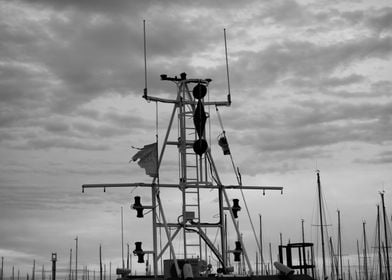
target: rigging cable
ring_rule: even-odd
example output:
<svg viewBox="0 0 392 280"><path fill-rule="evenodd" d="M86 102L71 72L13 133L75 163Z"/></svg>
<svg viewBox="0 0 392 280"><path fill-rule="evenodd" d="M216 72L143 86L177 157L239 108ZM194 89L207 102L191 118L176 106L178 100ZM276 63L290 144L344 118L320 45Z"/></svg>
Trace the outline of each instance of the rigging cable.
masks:
<svg viewBox="0 0 392 280"><path fill-rule="evenodd" d="M247 213L250 223L255 239L259 251L261 251L261 247L258 239L256 233L254 225L250 215L250 213L245 197L243 190L241 187L242 185L241 176L238 168L235 167L235 165L234 160L231 153L229 153L234 172L236 176L238 183L239 184L241 193L244 203ZM224 137L226 137L225 132L221 118L219 112L218 108L216 105L216 110L219 122L221 126L222 131Z"/></svg>
<svg viewBox="0 0 392 280"><path fill-rule="evenodd" d="M235 167L235 164L231 153L229 153L233 169L237 179L238 183L241 187L242 184L241 179L241 177L239 173L238 168ZM223 124L218 108L218 106L216 106L215 105L218 118L222 131L223 137L225 137L227 140L225 131L223 125Z"/></svg>

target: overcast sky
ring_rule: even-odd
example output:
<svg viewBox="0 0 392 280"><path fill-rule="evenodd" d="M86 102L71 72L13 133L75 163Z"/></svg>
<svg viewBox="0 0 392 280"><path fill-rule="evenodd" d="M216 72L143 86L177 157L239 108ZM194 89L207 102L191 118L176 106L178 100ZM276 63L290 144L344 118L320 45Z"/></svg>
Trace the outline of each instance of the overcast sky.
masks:
<svg viewBox="0 0 392 280"><path fill-rule="evenodd" d="M301 219L305 220L305 233L308 240L316 243L316 169L321 170L321 179L328 210L329 232L336 237L337 208L342 212L343 254L356 254L356 240L362 241L362 223L366 221L370 245L373 241L377 206L380 202L379 191L385 190L387 212L392 208L392 77L392 5L391 1L322 1L318 0L246 1L215 0L207 1L87 1L56 1L52 0L14 1L1 0L0 6L0 254L5 259L5 275L11 275L12 264L24 273L31 272L33 260L49 269L51 253L57 251L61 269L68 266L70 248L75 249L75 236L79 241L79 265L98 265L98 247L102 243L104 260L120 266L121 249L120 220L121 206L124 210L125 243L143 241L145 250L152 249L150 235L151 215L140 221L129 207L134 195L140 195L147 205L150 199L149 189L136 189L81 192L81 184L88 183L151 182L142 169L129 161L135 153L131 146L141 147L155 140L155 105L141 98L144 86L143 19L146 19L147 41L148 89L153 96L175 97L175 85L160 80L159 75L163 73L173 76L185 71L190 78L211 78L210 100L225 100L227 92L223 31L227 29L232 106L220 111L236 165L240 168L245 185L275 185L284 187L283 196L279 192L245 193L255 224L262 213L265 244L272 243L275 256L280 232L285 243L301 241ZM236 183L229 159L222 154L215 141L220 132L215 112L211 111L211 146L224 184ZM176 151L172 149L163 165L161 182L177 183ZM159 104L159 138L163 139L172 106ZM244 207L240 219L245 239L251 244L251 234ZM230 192L230 198L241 198L240 193ZM165 207L172 211L169 198ZM214 202L208 195L204 201ZM173 213L173 221L180 214Z"/></svg>

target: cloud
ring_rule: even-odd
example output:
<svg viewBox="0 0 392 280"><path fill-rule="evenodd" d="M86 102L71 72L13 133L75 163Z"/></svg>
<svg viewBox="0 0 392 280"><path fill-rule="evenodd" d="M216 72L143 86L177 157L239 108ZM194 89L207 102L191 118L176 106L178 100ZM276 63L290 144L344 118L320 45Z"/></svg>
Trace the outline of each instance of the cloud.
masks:
<svg viewBox="0 0 392 280"><path fill-rule="evenodd" d="M390 32L392 25L392 7L385 7L385 8L377 10L372 10L369 12L369 16L366 20L366 24L367 22L371 28L372 27L377 33L381 34L386 33L386 34L390 33Z"/></svg>
<svg viewBox="0 0 392 280"><path fill-rule="evenodd" d="M289 1L260 2L256 1L56 1L0 1L0 128L1 154L0 206L2 215L1 246L6 254L26 254L24 263L31 266L31 256L39 256L47 261L50 252L57 249L62 259L69 260L69 248L74 246L74 237L79 234L89 255L85 257L86 263L97 263L90 252L98 252L98 244L105 241L109 259L118 254L119 204L128 204L137 193L147 205L151 200L149 189L102 191L90 190L81 196L81 183L146 181L144 170L128 162L133 153L131 146L142 146L155 140L155 104L143 101L144 72L142 19L146 19L147 39L148 92L152 95L172 98L176 93L175 84L160 81L159 75L163 73L173 76L185 71L192 78L206 77L214 79L210 88L211 100L226 99L227 87L222 29L227 27L231 87L233 104L230 108L219 108L236 164L247 181L289 186L286 205L296 209L289 218L285 207L278 207L275 198L263 201L263 205L252 199L252 207L271 214L271 240L278 229L273 218L289 219L293 225L298 216L308 212L301 204L308 205L309 170L314 170L315 160L327 169L325 177L333 177L329 190L334 196L333 202L354 206L374 203L369 197L377 178L389 176L391 133L390 66L392 43L390 31L391 7L377 3L341 3ZM235 182L230 159L223 156L215 140L222 130L211 107L211 136L215 161L224 181ZM160 181L177 183L178 151L174 145L166 151ZM158 105L159 139L161 144L170 117L171 105ZM139 221L129 218L132 229L131 239L146 238L145 228L151 227L151 220ZM169 190L165 195L165 207L178 213L178 202ZM354 202L348 193L354 189L359 187L361 202ZM169 138L174 141L179 137L174 129ZM214 199L207 193L208 204ZM369 208L360 207L364 214Z"/></svg>
<svg viewBox="0 0 392 280"><path fill-rule="evenodd" d="M392 39L388 37L379 39L375 38L362 38L350 41L346 41L331 45L317 45L311 42L299 41L284 41L281 43L273 43L265 49L258 52L247 51L235 54L241 58L232 64L232 74L234 82L238 87L245 86L246 81L254 81L254 85L263 88L274 85L282 79L288 77L294 80L308 79L310 85L324 76L332 75L334 71L344 68L364 60L374 58L382 59L391 55ZM358 80L358 76L352 76L354 77Z"/></svg>
<svg viewBox="0 0 392 280"><path fill-rule="evenodd" d="M372 158L366 159L357 159L354 161L360 163L365 164L391 164L392 162L392 151L388 150L387 151L383 151L383 152L373 156Z"/></svg>

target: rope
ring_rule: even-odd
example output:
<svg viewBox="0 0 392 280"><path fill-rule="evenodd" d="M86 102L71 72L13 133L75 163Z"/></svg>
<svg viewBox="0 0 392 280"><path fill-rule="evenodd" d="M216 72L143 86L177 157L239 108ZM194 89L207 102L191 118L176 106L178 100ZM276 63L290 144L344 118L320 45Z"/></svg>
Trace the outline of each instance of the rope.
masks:
<svg viewBox="0 0 392 280"><path fill-rule="evenodd" d="M242 189L241 188L241 193L244 203L247 213L252 229L256 242L257 246L259 251L261 251L261 247L258 239L256 233L253 223L251 218L249 209L248 208L247 202L246 202L244 194Z"/></svg>
<svg viewBox="0 0 392 280"><path fill-rule="evenodd" d="M256 242L259 251L261 251L261 247L257 237L253 222L252 221L250 214L250 213L245 197L244 193L242 188L240 188L241 193L244 203L247 213L251 226ZM236 176L239 186L242 186L241 176L239 171L237 167L237 170L235 166L234 160L231 153L230 152L230 157L234 172ZM222 132L224 137L226 137L225 135L225 131L223 125L219 112L218 108L216 105L216 110L218 117L219 122L221 126Z"/></svg>
<svg viewBox="0 0 392 280"><path fill-rule="evenodd" d="M238 170L235 166L235 164L231 152L230 154L230 158L235 175L239 185L242 186L241 177ZM218 106L216 106L215 105L218 118L222 131L223 137L227 138L226 137L225 131L223 125L223 124L218 108Z"/></svg>

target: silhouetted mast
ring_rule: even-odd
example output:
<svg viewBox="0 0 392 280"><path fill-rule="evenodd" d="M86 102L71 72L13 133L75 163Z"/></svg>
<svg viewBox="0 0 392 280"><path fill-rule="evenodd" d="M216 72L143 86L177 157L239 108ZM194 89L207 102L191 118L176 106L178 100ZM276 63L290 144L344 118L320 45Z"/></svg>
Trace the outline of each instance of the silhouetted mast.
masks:
<svg viewBox="0 0 392 280"><path fill-rule="evenodd" d="M260 272L262 276L263 274L263 266L264 264L263 251L262 228L262 216L263 215L259 214L259 219L260 235L260 262L261 264L260 269L261 267Z"/></svg>
<svg viewBox="0 0 392 280"><path fill-rule="evenodd" d="M390 280L390 269L389 254L388 239L387 230L386 217L386 213L384 201L384 192L380 192L382 203L383 212L384 230L385 238L386 256L387 274L387 280Z"/></svg>
<svg viewBox="0 0 392 280"><path fill-rule="evenodd" d="M75 238L76 245L75 260L75 280L78 280L77 274L78 270L78 237Z"/></svg>
<svg viewBox="0 0 392 280"><path fill-rule="evenodd" d="M146 170L146 174L153 178L151 183L82 184L82 192L87 188L113 188L146 187L151 189L151 205L143 205L140 200L140 196L136 196L131 208L137 211L137 218L143 218L143 209L150 209L152 213L152 250L146 251L142 250L142 242L135 242L136 249L132 252L137 255L139 263L144 263L144 254L152 254L153 262L154 278L158 277L158 261L163 259L170 248L170 260L174 263L176 276L181 277L181 270L175 254L181 254L185 262L192 255L198 254L198 258L202 259L202 241L206 244L217 259L220 265L219 270L224 274L230 274L232 268L228 266L228 253L234 253L234 261L240 261L241 257L246 260L249 274L253 274L252 268L237 221L237 213L241 208L238 203L239 199L233 199L231 205L227 189L248 190L278 190L282 191L283 187L267 186L243 186L240 175L237 168L236 174L239 185L224 185L221 181L207 141L208 132L206 127L208 116L205 110L206 106L231 106L226 36L226 30L224 34L228 91L227 101L215 101L205 100L211 79L207 78L201 79L187 78L187 73L182 73L178 76L171 77L165 74L160 75L162 81L169 81L175 83L177 90L177 97L163 98L149 95L147 89L146 37L145 22L143 20L145 83L143 98L149 102L172 104L173 109L169 120L169 124L158 156L158 142L144 146L131 160L135 161L140 160L138 164ZM159 179L159 170L166 148L170 145L177 148L179 168L178 182L162 184ZM176 222L168 222L165 213L160 195L163 188L173 188L179 190L182 202L182 208ZM218 198L217 209L218 213L216 223L205 222L201 217L201 206L200 191L213 190ZM226 224L224 211L228 211L238 239L235 250L228 250ZM215 243L207 234L207 228L217 228L221 235L220 248ZM182 233L183 248L181 252L176 251L173 245L173 241L181 231ZM157 244L158 232L162 227L165 231L167 241L160 249ZM142 153L148 153L148 162L153 165L142 166ZM176 130L173 126L176 122L177 117L177 134L173 137L172 130ZM225 155L229 154L227 142L227 147L221 146ZM122 265L124 269L123 245L122 243ZM160 214L159 220L156 213ZM193 235L198 235L196 240Z"/></svg>
<svg viewBox="0 0 392 280"><path fill-rule="evenodd" d="M382 265L381 248L381 229L380 212L379 205L377 205L377 233L378 247L378 251L379 275L379 279L381 280L383 279L382 272Z"/></svg>
<svg viewBox="0 0 392 280"><path fill-rule="evenodd" d="M323 215L322 206L321 182L320 184L320 172L321 171L317 170L317 180L318 188L319 208L320 222L321 242L322 248L323 272L323 279L326 279L326 272L325 253L324 233Z"/></svg>
<svg viewBox="0 0 392 280"><path fill-rule="evenodd" d="M57 253L52 253L52 259L51 257L52 263L52 279L50 280L56 280L56 267L57 257ZM42 269L42 270L44 274L44 269Z"/></svg>
<svg viewBox="0 0 392 280"><path fill-rule="evenodd" d="M359 279L361 279L361 266L360 255L359 242L357 238L357 249L358 265L358 271Z"/></svg>
<svg viewBox="0 0 392 280"><path fill-rule="evenodd" d="M368 280L368 272L367 249L366 234L366 230L365 228L366 222L363 222L363 230L364 246L364 266L365 280Z"/></svg>
<svg viewBox="0 0 392 280"><path fill-rule="evenodd" d="M100 274L100 280L103 280L103 274L102 259L102 248L100 243L99 250L99 258Z"/></svg>
<svg viewBox="0 0 392 280"><path fill-rule="evenodd" d="M339 270L338 279L343 279L342 262L342 248L341 231L340 213L340 210L337 210L338 216L338 247L339 253L338 251L339 257Z"/></svg>
<svg viewBox="0 0 392 280"><path fill-rule="evenodd" d="M121 242L122 258L122 267L123 271L125 267L124 256L124 245L123 228L123 208L121 205Z"/></svg>

